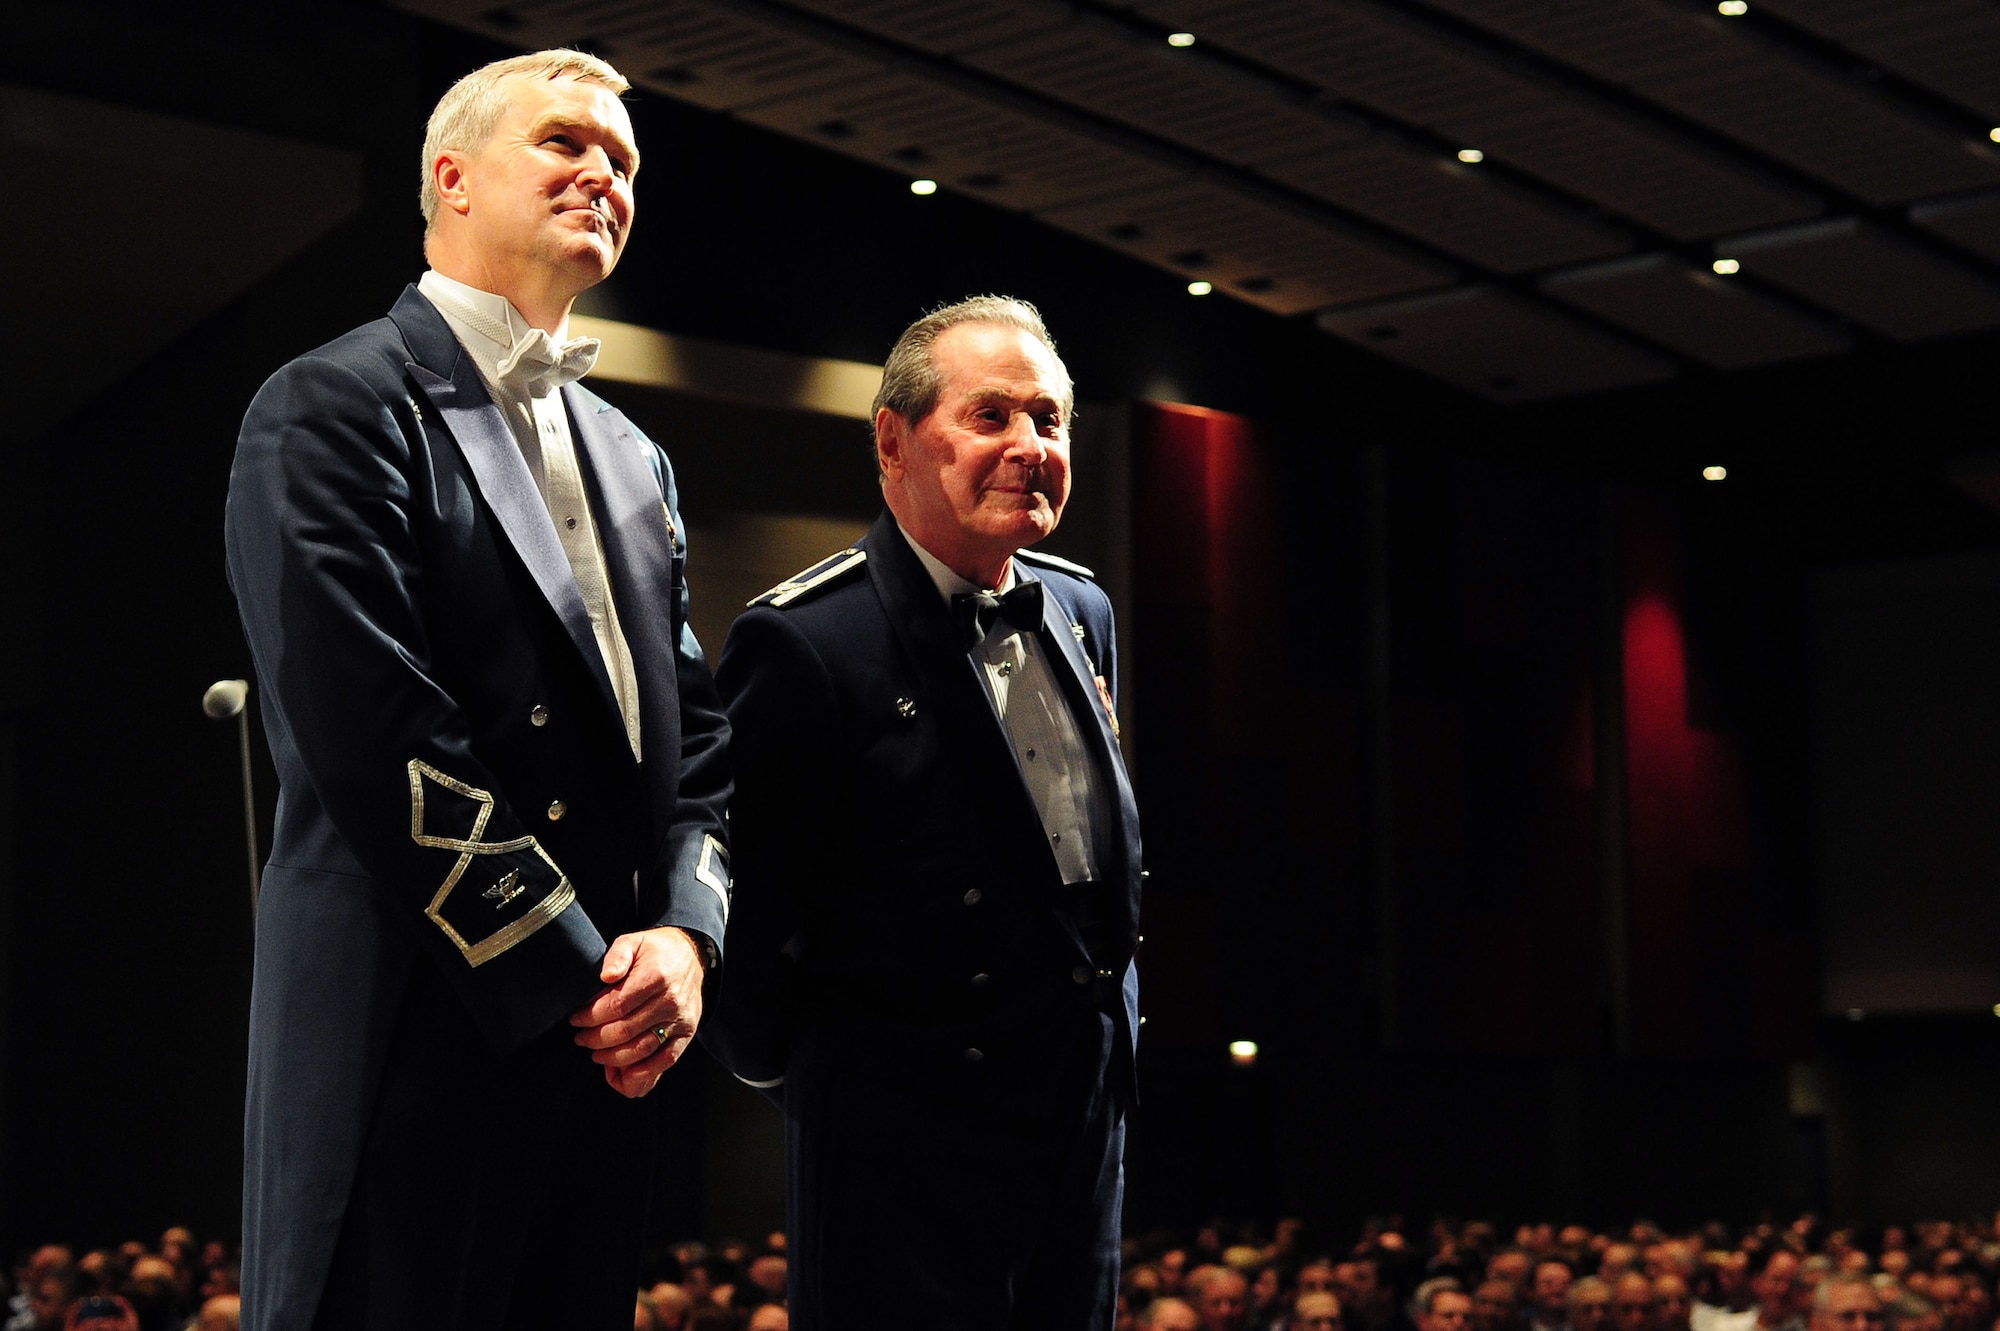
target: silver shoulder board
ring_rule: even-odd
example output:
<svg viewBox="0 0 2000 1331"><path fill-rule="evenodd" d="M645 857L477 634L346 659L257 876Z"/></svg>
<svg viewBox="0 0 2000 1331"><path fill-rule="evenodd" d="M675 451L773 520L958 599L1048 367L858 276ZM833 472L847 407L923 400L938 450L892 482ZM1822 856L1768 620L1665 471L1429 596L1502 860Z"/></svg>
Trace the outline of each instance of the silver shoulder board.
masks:
<svg viewBox="0 0 2000 1331"><path fill-rule="evenodd" d="M798 573L747 603L751 607L762 605L781 607L863 564L867 557L866 552L850 547Z"/></svg>
<svg viewBox="0 0 2000 1331"><path fill-rule="evenodd" d="M1027 549L1016 550L1016 556L1029 562L1059 569L1078 576L1095 580L1095 574L1092 569L1054 555Z"/></svg>

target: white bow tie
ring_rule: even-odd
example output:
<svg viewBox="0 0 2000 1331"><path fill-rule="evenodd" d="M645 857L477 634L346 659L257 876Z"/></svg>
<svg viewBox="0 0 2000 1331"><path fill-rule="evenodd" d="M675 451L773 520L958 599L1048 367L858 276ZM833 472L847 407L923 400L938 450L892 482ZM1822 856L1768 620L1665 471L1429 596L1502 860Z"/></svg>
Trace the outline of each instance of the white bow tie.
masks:
<svg viewBox="0 0 2000 1331"><path fill-rule="evenodd" d="M581 378L595 365L602 343L596 338L580 337L559 344L543 329L532 329L517 339L508 355L497 365L496 378L503 383L523 385L531 397L538 397L554 388Z"/></svg>

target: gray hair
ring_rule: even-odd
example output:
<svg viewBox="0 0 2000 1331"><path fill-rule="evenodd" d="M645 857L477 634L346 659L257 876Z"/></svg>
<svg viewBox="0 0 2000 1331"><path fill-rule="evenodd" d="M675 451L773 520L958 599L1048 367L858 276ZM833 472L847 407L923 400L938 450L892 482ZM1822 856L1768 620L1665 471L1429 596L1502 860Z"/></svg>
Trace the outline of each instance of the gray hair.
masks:
<svg viewBox="0 0 2000 1331"><path fill-rule="evenodd" d="M502 59L466 74L443 95L429 118L423 151L420 205L428 233L435 226L440 206L432 171L439 154L448 151L476 152L488 142L506 112L509 100L501 85L508 77L572 78L604 85L616 96L627 92L630 83L609 63L593 55L570 49L558 48Z"/></svg>
<svg viewBox="0 0 2000 1331"><path fill-rule="evenodd" d="M910 325L895 342L885 363L881 385L872 405L871 417L887 407L913 425L935 410L944 382L931 352L936 339L952 327L973 323L998 325L1024 331L1046 346L1064 375L1062 409L1065 420L1074 416L1074 390L1069 374L1036 307L1025 300L999 295L982 295L939 307Z"/></svg>
<svg viewBox="0 0 2000 1331"><path fill-rule="evenodd" d="M1833 1294L1838 1290L1857 1287L1865 1289L1880 1303L1880 1295L1871 1279L1856 1273L1836 1272L1820 1282L1815 1292L1812 1307L1815 1314L1827 1312L1831 1305Z"/></svg>
<svg viewBox="0 0 2000 1331"><path fill-rule="evenodd" d="M1449 1276L1439 1276L1427 1280L1418 1285L1411 1297L1409 1304L1409 1315L1414 1320L1430 1315L1435 1300L1441 1293L1464 1293L1463 1286L1457 1278Z"/></svg>

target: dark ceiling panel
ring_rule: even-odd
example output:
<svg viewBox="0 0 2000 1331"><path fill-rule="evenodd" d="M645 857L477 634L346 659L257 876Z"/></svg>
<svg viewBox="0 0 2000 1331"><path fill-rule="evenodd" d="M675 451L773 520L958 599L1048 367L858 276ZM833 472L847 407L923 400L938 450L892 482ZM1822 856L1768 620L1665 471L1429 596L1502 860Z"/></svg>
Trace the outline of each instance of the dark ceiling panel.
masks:
<svg viewBox="0 0 2000 1331"><path fill-rule="evenodd" d="M1263 174L1468 260L1504 272L1525 271L1622 252L1630 247L1626 238L1495 184L1489 174L1441 160L1436 152L1382 134L1370 138L1352 121L1331 119L1219 75L1210 65L1186 59L1159 42L1136 50L1131 40L1074 25L968 54L965 59L1002 77Z"/></svg>
<svg viewBox="0 0 2000 1331"><path fill-rule="evenodd" d="M1335 153L1319 152L1267 165L1265 174L1495 271L1512 274L1630 251L1631 241L1611 229L1560 213L1495 181L1490 172L1418 151L1404 143L1380 139Z"/></svg>
<svg viewBox="0 0 2000 1331"><path fill-rule="evenodd" d="M1919 204L1910 210L1911 220L1918 225L1996 263L2000 263L2000 190L1967 197Z"/></svg>
<svg viewBox="0 0 2000 1331"><path fill-rule="evenodd" d="M1651 255L1596 265L1547 278L1541 286L1550 294L1703 363L1722 369L1735 369L1842 352L1852 344L1836 330L1747 289L1743 282L1722 278L1674 258Z"/></svg>
<svg viewBox="0 0 2000 1331"><path fill-rule="evenodd" d="M2000 327L2000 287L1895 235L1850 218L1737 237L1717 243L1717 251L1739 260L1744 272L1774 283L1895 339L1908 340Z"/></svg>
<svg viewBox="0 0 2000 1331"><path fill-rule="evenodd" d="M2000 13L1989 0L1898 0L1892 5L1876 0L1759 0L1759 6L1832 40L1882 67L2000 122Z"/></svg>
<svg viewBox="0 0 2000 1331"><path fill-rule="evenodd" d="M1462 288L1450 292L1321 313L1316 320L1325 331L1495 401L1523 402L1660 381L1675 376L1672 363L1552 311L1493 288Z"/></svg>
<svg viewBox="0 0 2000 1331"><path fill-rule="evenodd" d="M1148 0L1139 7L1162 22L1185 23L1203 40L1211 40L1316 86L1481 150L1551 184L1676 238L1693 239L1815 216L1822 210L1816 197L1771 182L1685 139L1662 132L1576 91L1490 63L1440 35L1364 5L1274 5L1265 0Z"/></svg>
<svg viewBox="0 0 2000 1331"><path fill-rule="evenodd" d="M1610 111L1557 100L1520 111L1497 111L1466 120L1460 137L1491 155L1676 239L1686 241L1813 217L1823 211L1820 201L1809 193L1780 186L1676 139L1661 134Z"/></svg>
<svg viewBox="0 0 2000 1331"><path fill-rule="evenodd" d="M1012 35L997 44L964 54L965 61L1011 82L1182 144L1236 165L1257 166L1272 158L1331 152L1367 137L1366 125L1320 114L1215 74L1210 67L1181 57L1162 42L1142 46L1110 33L1072 24L1030 36Z"/></svg>
<svg viewBox="0 0 2000 1331"><path fill-rule="evenodd" d="M663 5L644 0L604 3L582 0L523 0L495 7L456 0L403 0L406 8L465 26L528 49L566 45L580 45L610 58L633 83L717 110L730 110L813 88L836 87L879 71L883 62L815 42L727 7L691 0Z"/></svg>
<svg viewBox="0 0 2000 1331"><path fill-rule="evenodd" d="M1870 201L1880 205L2000 182L2000 158L1952 131L1916 115L1858 81L1850 82L1795 59L1730 19L1646 0L1607 5L1600 0L1434 0L1440 7L1609 82Z"/></svg>
<svg viewBox="0 0 2000 1331"><path fill-rule="evenodd" d="M1164 186L1178 178L1172 170L1029 116L903 73L887 73L841 86L756 106L739 113L746 119L913 176L929 176L962 191L1014 209L1032 211L1064 203Z"/></svg>
<svg viewBox="0 0 2000 1331"><path fill-rule="evenodd" d="M1554 91L1515 77L1487 63L1426 39L1424 35L1369 9L1329 3L1275 4L1265 0L1141 0L1136 9L1165 24L1184 26L1203 41L1210 41L1287 73L1339 97L1374 107L1415 126L1434 127L1483 111L1531 106L1550 100Z"/></svg>
<svg viewBox="0 0 2000 1331"><path fill-rule="evenodd" d="M1042 219L1091 239L1116 246L1188 276L1217 283L1242 298L1279 314L1293 314L1336 304L1449 285L1455 275L1441 267L1400 255L1273 207L1250 201L1221 187L1191 179L1171 188L1041 211Z"/></svg>
<svg viewBox="0 0 2000 1331"><path fill-rule="evenodd" d="M1068 16L1054 6L998 0L791 0L797 7L932 53L956 56L972 48L1004 39L1028 37L1041 30L1068 25Z"/></svg>

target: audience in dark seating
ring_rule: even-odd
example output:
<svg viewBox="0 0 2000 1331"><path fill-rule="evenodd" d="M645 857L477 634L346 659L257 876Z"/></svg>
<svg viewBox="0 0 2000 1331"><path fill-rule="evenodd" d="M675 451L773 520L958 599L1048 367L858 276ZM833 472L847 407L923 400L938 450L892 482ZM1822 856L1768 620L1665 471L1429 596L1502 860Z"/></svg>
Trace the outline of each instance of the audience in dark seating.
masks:
<svg viewBox="0 0 2000 1331"><path fill-rule="evenodd" d="M1676 1235L1644 1221L1617 1232L1525 1224L1505 1240L1491 1224L1438 1221L1422 1232L1394 1219L1367 1223L1352 1243L1332 1242L1290 1219L1264 1230L1211 1219L1189 1237L1165 1231L1126 1240L1116 1331L1810 1331L1995 1331L1995 1281L2000 1278L2000 1220L1885 1227L1877 1233L1829 1228L1810 1216L1785 1227L1765 1223L1738 1231L1713 1223ZM82 1252L54 1243L23 1252L1 1286L0 1331L237 1331L239 1273L232 1248L176 1226L151 1245L138 1241ZM634 1331L786 1331L784 1236L772 1233L759 1242L679 1243L655 1260L652 1286L635 1292Z"/></svg>

